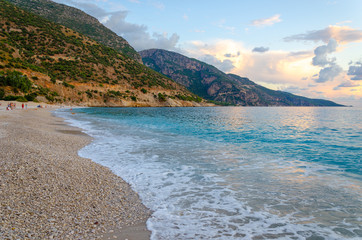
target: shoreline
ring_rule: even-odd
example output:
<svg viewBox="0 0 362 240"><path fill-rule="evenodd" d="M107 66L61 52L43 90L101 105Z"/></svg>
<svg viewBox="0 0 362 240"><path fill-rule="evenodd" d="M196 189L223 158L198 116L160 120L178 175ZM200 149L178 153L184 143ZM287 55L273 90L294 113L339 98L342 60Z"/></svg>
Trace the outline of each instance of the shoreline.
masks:
<svg viewBox="0 0 362 240"><path fill-rule="evenodd" d="M17 109L7 111L3 100L0 109L0 217L2 221L0 227L0 238L61 239L122 239L137 240L150 239L150 233L147 229L146 222L152 213L141 202L137 194L131 189L129 185L107 168L96 163L89 159L81 158L78 154L78 150L90 143L93 139L84 133L80 129L70 126L61 118L54 116L51 111L60 106L40 104L45 108L37 108L38 103L28 103L28 109L21 109L21 103L17 103Z"/></svg>

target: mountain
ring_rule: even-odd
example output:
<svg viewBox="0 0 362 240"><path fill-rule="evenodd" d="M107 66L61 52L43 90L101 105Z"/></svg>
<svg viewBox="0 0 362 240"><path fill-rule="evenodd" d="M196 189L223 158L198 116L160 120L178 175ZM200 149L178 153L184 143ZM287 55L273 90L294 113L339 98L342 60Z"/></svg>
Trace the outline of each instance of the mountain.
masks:
<svg viewBox="0 0 362 240"><path fill-rule="evenodd" d="M272 90L261 86L248 79L232 74L227 74L210 65L195 59L184 56L174 52L158 49L142 50L140 54L145 65L167 76L186 87L192 92L206 99L218 102L222 102L234 105L249 106L342 106L331 101L319 99L312 99L285 92Z"/></svg>
<svg viewBox="0 0 362 240"><path fill-rule="evenodd" d="M49 21L41 17L23 10L4 0L0 0L0 99L13 100L17 99L24 100L34 100L90 106L198 106L203 100L199 97L189 92L185 87L141 64L135 60L80 33L61 25Z"/></svg>
<svg viewBox="0 0 362 240"><path fill-rule="evenodd" d="M7 0L10 2L28 11L41 16L53 22L63 25L87 36L107 46L119 51L128 56L140 62L142 61L140 56L126 40L110 30L103 25L95 18L78 9L48 0Z"/></svg>

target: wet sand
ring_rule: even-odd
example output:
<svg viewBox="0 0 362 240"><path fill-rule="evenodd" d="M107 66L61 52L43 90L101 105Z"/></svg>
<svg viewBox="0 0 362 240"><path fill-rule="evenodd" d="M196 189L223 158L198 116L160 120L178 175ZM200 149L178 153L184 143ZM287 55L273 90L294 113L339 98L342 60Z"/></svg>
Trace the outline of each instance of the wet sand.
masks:
<svg viewBox="0 0 362 240"><path fill-rule="evenodd" d="M62 119L54 117L50 112L57 107L49 105L38 108L36 103L27 103L28 109L21 109L21 103L17 103L17 109L10 111L6 110L7 103L2 100L0 110L0 239L118 239L141 240L150 238L150 233L146 228L146 221L150 216L150 212L141 202L137 194L119 177L114 174L107 168L95 163L90 160L79 157L77 153L79 149L91 142L91 138L79 129L68 126Z"/></svg>

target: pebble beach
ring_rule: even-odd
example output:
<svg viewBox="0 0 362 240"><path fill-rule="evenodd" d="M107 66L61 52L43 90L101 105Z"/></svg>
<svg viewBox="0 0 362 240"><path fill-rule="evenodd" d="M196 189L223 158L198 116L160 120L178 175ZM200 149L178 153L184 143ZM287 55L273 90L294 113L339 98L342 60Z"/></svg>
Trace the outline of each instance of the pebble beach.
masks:
<svg viewBox="0 0 362 240"><path fill-rule="evenodd" d="M58 106L44 105L40 108L37 103L27 103L27 109L21 107L21 103L17 103L17 108L13 110L6 110L7 102L2 101L0 107L0 239L118 239L141 240L150 238L150 233L146 228L146 221L150 216L150 212L141 202L138 196L127 183L106 168L90 160L78 156L78 150L91 142L91 138L79 129L67 125L62 119L52 116L52 111Z"/></svg>

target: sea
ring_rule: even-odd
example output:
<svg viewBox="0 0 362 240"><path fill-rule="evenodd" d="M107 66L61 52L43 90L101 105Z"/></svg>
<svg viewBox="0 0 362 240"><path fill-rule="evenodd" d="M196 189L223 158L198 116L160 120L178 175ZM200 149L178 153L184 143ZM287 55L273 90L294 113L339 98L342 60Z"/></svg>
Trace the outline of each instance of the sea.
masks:
<svg viewBox="0 0 362 240"><path fill-rule="evenodd" d="M131 185L134 191L138 193L142 201L153 213L146 223L153 240L166 239L326 239L362 239L362 108L348 107L206 107L202 108L82 108L57 110L55 114L66 119L69 124L80 128L94 139L89 145L80 150L79 154L109 168Z"/></svg>

